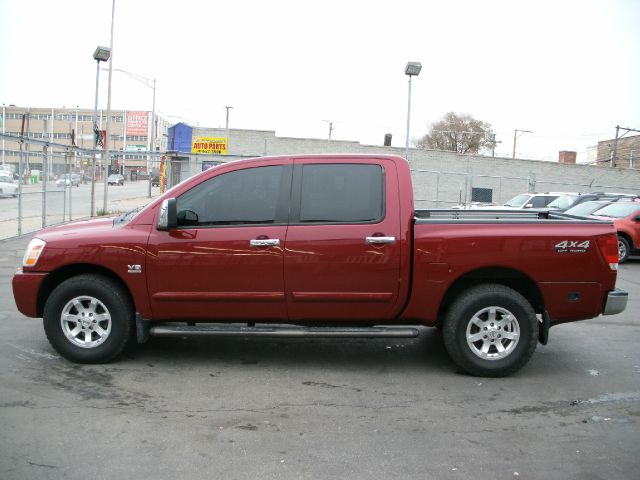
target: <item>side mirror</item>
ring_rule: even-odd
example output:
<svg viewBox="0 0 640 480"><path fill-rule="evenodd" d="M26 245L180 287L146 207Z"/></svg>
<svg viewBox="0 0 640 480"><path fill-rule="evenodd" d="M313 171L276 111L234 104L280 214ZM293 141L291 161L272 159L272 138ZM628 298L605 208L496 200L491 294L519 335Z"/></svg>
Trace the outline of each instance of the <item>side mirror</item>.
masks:
<svg viewBox="0 0 640 480"><path fill-rule="evenodd" d="M177 227L177 207L175 198L169 198L164 200L161 206L159 218L157 226L158 230L168 230Z"/></svg>
<svg viewBox="0 0 640 480"><path fill-rule="evenodd" d="M526 204L524 208L533 208L533 204L531 203L527 204Z"/></svg>

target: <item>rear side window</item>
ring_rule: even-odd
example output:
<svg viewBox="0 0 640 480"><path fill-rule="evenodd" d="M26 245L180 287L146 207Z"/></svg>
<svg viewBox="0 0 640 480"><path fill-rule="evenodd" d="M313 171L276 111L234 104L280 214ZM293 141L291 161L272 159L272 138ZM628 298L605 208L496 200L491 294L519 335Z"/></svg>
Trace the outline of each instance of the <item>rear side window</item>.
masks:
<svg viewBox="0 0 640 480"><path fill-rule="evenodd" d="M344 164L309 164L303 166L300 213L300 223L353 223L374 222L382 219L384 215L384 176L382 167L378 165Z"/></svg>
<svg viewBox="0 0 640 480"><path fill-rule="evenodd" d="M533 209L534 208L541 208L545 207L550 203L558 197L556 196L534 196L527 204L527 205L531 204Z"/></svg>
<svg viewBox="0 0 640 480"><path fill-rule="evenodd" d="M178 225L185 226L237 225L248 224L270 224L275 222L276 212L281 186L284 166L269 166L239 170L219 175L208 180L194 187L177 198Z"/></svg>

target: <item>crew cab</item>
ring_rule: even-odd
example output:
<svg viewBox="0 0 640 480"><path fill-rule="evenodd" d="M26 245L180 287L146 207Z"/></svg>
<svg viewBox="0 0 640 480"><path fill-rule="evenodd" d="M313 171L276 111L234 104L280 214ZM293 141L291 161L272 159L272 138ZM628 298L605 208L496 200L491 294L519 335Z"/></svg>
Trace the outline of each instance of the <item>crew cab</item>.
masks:
<svg viewBox="0 0 640 480"><path fill-rule="evenodd" d="M440 327L447 351L458 365L471 375L502 376L515 372L528 362L538 342L546 343L550 326L624 311L628 293L615 288L618 262L617 235L611 221L568 217L546 212L511 212L432 210L415 211L409 165L401 156L303 155L251 159L222 164L181 182L141 210L116 217L85 220L40 230L28 245L21 268L13 277L14 298L20 312L29 317L43 318L45 332L52 346L70 361L85 363L109 362L130 344L147 340L149 336L225 336L416 337L421 326Z"/></svg>

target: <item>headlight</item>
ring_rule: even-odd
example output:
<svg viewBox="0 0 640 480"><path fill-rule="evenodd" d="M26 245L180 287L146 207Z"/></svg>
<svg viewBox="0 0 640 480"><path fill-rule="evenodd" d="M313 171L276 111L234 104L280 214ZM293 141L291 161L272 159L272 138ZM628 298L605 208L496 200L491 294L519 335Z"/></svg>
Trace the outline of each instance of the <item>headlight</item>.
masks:
<svg viewBox="0 0 640 480"><path fill-rule="evenodd" d="M33 238L28 245L23 259L22 265L26 267L31 267L35 266L46 244L47 243L38 238Z"/></svg>

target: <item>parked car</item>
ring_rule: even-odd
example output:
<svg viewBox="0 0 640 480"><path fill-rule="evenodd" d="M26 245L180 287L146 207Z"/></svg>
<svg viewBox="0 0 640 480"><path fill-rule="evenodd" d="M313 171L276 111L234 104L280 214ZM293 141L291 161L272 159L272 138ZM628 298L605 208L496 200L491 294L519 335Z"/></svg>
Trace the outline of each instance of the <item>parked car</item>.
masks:
<svg viewBox="0 0 640 480"><path fill-rule="evenodd" d="M552 202L561 196L570 195L577 195L577 193L557 192L549 192L545 193L526 193L518 195L501 205L481 206L471 206L471 209L486 210L514 210L535 209L539 209L547 207Z"/></svg>
<svg viewBox="0 0 640 480"><path fill-rule="evenodd" d="M160 177L159 173L152 173L151 178L151 185L154 186L160 186Z"/></svg>
<svg viewBox="0 0 640 480"><path fill-rule="evenodd" d="M625 263L631 254L640 254L640 201L622 201L622 200L610 204L594 212L594 216L608 218L612 219L618 235L618 245L619 263Z"/></svg>
<svg viewBox="0 0 640 480"><path fill-rule="evenodd" d="M112 174L108 177L107 181L109 185L116 185L123 186L124 184L124 176L119 174Z"/></svg>
<svg viewBox="0 0 640 480"><path fill-rule="evenodd" d="M549 326L622 312L626 307L628 293L615 288L618 263L617 237L612 222L592 219L563 219L556 213L434 210L415 210L410 169L406 159L389 155L301 155L239 160L214 167L183 181L139 211L112 218L100 218L46 228L36 234L27 247L21 269L13 276L13 290L18 310L28 317L42 318L47 338L60 354L73 362L90 363L111 361L137 341L144 342L151 336L197 337L204 335L290 337L416 337L420 326L439 326L450 358L471 375L506 376L525 366L538 344L548 341Z"/></svg>
<svg viewBox="0 0 640 480"><path fill-rule="evenodd" d="M79 185L81 180L79 174L62 174L56 182L56 186L74 186L79 187Z"/></svg>
<svg viewBox="0 0 640 480"><path fill-rule="evenodd" d="M0 176L0 196L10 196L17 197L18 186L13 180L12 175L6 174L4 170Z"/></svg>
<svg viewBox="0 0 640 480"><path fill-rule="evenodd" d="M568 209L585 202L599 200L611 201L625 198L630 199L636 198L638 196L633 194L619 193L595 192L579 194L570 194L562 195L550 203L547 208L565 212Z"/></svg>

